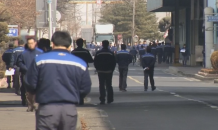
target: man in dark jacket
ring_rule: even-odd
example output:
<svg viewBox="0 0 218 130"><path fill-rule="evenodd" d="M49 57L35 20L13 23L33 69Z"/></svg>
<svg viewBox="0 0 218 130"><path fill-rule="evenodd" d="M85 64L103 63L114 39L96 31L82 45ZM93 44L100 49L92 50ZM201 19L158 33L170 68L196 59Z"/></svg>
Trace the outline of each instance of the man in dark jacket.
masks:
<svg viewBox="0 0 218 130"><path fill-rule="evenodd" d="M103 44L103 49L97 52L95 57L94 60L94 65L98 73L99 82L100 96L100 104L105 104L106 91L107 88L107 103L112 103L114 101L113 96L112 80L113 72L115 69L116 63L116 59L113 52L112 52L108 49L109 43L109 41L105 40L101 43ZM106 85L106 90L105 88L105 83Z"/></svg>
<svg viewBox="0 0 218 130"><path fill-rule="evenodd" d="M12 66L10 64L10 60L13 54L13 46L14 48L13 44L9 44L9 49L4 52L2 56L2 59L5 63L7 71L8 70L12 68ZM11 88L11 76L7 76L7 80L8 86L7 88Z"/></svg>
<svg viewBox="0 0 218 130"><path fill-rule="evenodd" d="M15 93L18 95L20 95L20 90L21 84L20 80L21 81L20 69L17 64L18 58L21 53L25 50L24 47L24 42L23 40L19 40L18 43L18 47L13 49L13 54L10 61L10 66L13 66L11 67L15 69L15 70L13 82L13 88L15 88Z"/></svg>
<svg viewBox="0 0 218 130"><path fill-rule="evenodd" d="M154 77L153 79L154 71L155 59L154 55L151 54L151 48L150 46L146 48L147 52L146 54L142 56L142 65L144 72L144 91L147 91L148 87L148 76L149 76L151 87L153 92L156 88L154 85Z"/></svg>
<svg viewBox="0 0 218 130"><path fill-rule="evenodd" d="M137 58L137 53L138 53L134 46L133 46L129 53L132 55L132 61L133 65L134 65L137 59L136 56Z"/></svg>
<svg viewBox="0 0 218 130"><path fill-rule="evenodd" d="M36 48L36 42L34 38L28 38L27 40L27 44L28 48L20 54L18 61L18 66L20 67L20 71L23 77L26 73L35 57L37 57L39 54L43 53L41 49ZM28 106L27 112L35 110L34 109L34 101L33 103L34 96L31 94L30 93L26 93L26 91L25 87L27 87L25 83L23 81L22 83L21 90L21 94L22 104L24 105L26 104L25 100L27 100Z"/></svg>
<svg viewBox="0 0 218 130"><path fill-rule="evenodd" d="M86 63L88 67L88 63L93 63L93 59L91 55L88 50L87 50L83 48L83 40L84 39L80 38L76 40L76 43L78 47L71 52L72 54L80 58L86 62ZM83 105L84 103L84 97L81 93L80 95L80 105Z"/></svg>
<svg viewBox="0 0 218 130"><path fill-rule="evenodd" d="M36 102L40 104L36 113L36 126L37 130L43 130L47 129L52 130L56 129L61 130L75 130L77 121L77 113L76 106L79 102L80 94L86 95L90 92L91 86L91 81L87 66L87 64L81 59L71 54L70 53L72 39L68 32L57 31L53 34L52 38L53 50L49 52L40 55L33 60L25 78L27 83L27 91L36 95Z"/></svg>
<svg viewBox="0 0 218 130"><path fill-rule="evenodd" d="M50 42L50 40L49 39L41 38L37 44L38 48L42 50L44 51L42 52L47 52L51 51Z"/></svg>
<svg viewBox="0 0 218 130"><path fill-rule="evenodd" d="M127 83L126 80L127 82L128 67L129 65L132 61L132 56L128 53L130 52L126 51L126 46L127 45L123 44L121 46L121 51L118 51L116 57L117 62L119 67L118 66L119 70L119 87L120 91L125 92L127 87Z"/></svg>
<svg viewBox="0 0 218 130"><path fill-rule="evenodd" d="M161 44L160 42L156 48L157 53L158 57L158 63L161 64L162 63L163 49L161 45Z"/></svg>

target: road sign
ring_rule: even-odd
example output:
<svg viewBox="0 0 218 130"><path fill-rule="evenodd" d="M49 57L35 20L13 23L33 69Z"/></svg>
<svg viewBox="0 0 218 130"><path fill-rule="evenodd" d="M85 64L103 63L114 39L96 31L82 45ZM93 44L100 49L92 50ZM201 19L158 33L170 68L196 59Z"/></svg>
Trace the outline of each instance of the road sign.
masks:
<svg viewBox="0 0 218 130"><path fill-rule="evenodd" d="M208 16L208 20L206 21L211 22L218 22L218 16Z"/></svg>
<svg viewBox="0 0 218 130"><path fill-rule="evenodd" d="M8 25L8 28L18 28L18 25Z"/></svg>
<svg viewBox="0 0 218 130"><path fill-rule="evenodd" d="M36 0L36 9L38 16L37 14L36 20L36 24L37 28L44 28L49 27L48 16L48 2L50 1L44 0ZM52 0L52 24L53 22L52 26L55 27L56 27L56 14L57 0Z"/></svg>
<svg viewBox="0 0 218 130"><path fill-rule="evenodd" d="M9 29L9 34L8 32L7 36L12 37L17 37L18 35L18 29L14 29L13 28Z"/></svg>

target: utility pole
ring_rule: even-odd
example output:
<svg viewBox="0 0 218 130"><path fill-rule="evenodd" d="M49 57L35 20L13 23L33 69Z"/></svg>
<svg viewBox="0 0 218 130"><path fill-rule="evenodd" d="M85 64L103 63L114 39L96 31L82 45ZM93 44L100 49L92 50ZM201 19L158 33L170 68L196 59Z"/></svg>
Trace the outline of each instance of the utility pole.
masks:
<svg viewBox="0 0 218 130"><path fill-rule="evenodd" d="M52 0L47 0L48 6L48 13L49 19L48 17L49 25L49 39L51 39L52 35L52 11L51 7L52 3Z"/></svg>
<svg viewBox="0 0 218 130"><path fill-rule="evenodd" d="M133 11L132 24L132 45L134 45L134 41L135 31L135 5L136 7L135 3L136 5L136 0L133 0Z"/></svg>

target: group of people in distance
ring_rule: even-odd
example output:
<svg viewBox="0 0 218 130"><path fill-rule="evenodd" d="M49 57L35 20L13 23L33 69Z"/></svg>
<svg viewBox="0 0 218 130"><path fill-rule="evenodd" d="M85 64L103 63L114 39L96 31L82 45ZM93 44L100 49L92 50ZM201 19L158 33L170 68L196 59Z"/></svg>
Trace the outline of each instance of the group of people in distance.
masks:
<svg viewBox="0 0 218 130"><path fill-rule="evenodd" d="M126 93L127 83L127 77L129 64L132 62L132 56L126 49L128 48L123 43L121 46L121 51L117 51L116 54L109 49L109 41L106 40L102 41L102 49L96 52L94 60L88 50L83 48L83 39L80 38L76 40L77 46L71 53L71 46L72 40L70 34L64 31L56 31L51 38L51 42L46 39L40 39L37 44L34 38L28 38L26 46L22 40L19 41L19 46L13 50L10 55L6 53L3 56L8 70L15 68L15 75L18 75L14 79L18 78L22 79L21 92L22 104L25 105L27 100L28 107L27 111L30 112L36 110L36 130L51 130L55 129L64 130L75 130L77 122L77 113L76 104L84 104L84 99L91 90L92 83L88 69L88 63L94 63L99 79L100 103L102 105L106 103L110 104L110 103L114 102L114 94L112 84L113 73L118 63L119 75L119 90ZM156 89L153 77L154 71L155 57L151 53L152 48L147 46L145 54L141 56L141 65L144 72L145 79L144 82L144 91L148 91L148 77L150 77L151 86L153 91ZM19 85L15 81L14 86ZM18 89L16 92L19 95Z"/></svg>

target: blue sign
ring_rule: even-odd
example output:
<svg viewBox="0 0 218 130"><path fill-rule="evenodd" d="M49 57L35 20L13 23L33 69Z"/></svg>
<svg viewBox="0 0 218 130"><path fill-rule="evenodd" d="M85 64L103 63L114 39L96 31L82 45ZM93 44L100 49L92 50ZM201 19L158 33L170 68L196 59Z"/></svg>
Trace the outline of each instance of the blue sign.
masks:
<svg viewBox="0 0 218 130"><path fill-rule="evenodd" d="M9 29L9 34L8 32L7 36L12 37L17 37L18 35L18 29Z"/></svg>
<svg viewBox="0 0 218 130"><path fill-rule="evenodd" d="M211 22L218 22L218 16L208 16L208 20L206 21Z"/></svg>

